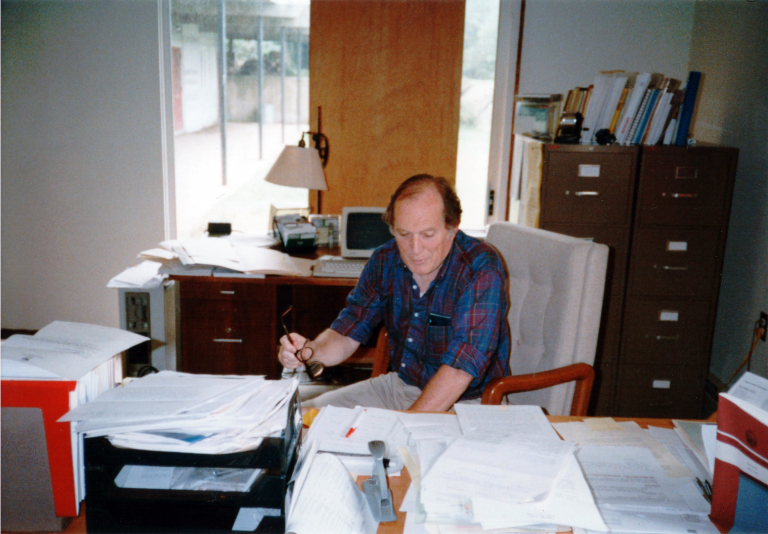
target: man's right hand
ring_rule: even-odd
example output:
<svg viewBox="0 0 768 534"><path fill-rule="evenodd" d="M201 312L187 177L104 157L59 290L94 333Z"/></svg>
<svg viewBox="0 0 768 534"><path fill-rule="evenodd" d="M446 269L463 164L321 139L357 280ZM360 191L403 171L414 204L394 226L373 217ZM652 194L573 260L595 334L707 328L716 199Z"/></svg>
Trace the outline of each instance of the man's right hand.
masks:
<svg viewBox="0 0 768 534"><path fill-rule="evenodd" d="M284 368L289 369L295 369L302 366L304 364L297 358L297 352L305 346L307 339L299 334L291 333L290 340L287 335L280 338L280 347L278 355L278 359Z"/></svg>

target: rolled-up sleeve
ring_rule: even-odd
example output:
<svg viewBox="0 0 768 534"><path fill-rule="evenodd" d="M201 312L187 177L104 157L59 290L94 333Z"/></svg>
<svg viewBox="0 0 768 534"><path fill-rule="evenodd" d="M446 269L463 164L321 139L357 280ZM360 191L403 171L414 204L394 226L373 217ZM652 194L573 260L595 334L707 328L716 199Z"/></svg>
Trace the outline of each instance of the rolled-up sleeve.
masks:
<svg viewBox="0 0 768 534"><path fill-rule="evenodd" d="M475 276L463 291L455 308L452 324L452 338L446 351L442 356L441 363L466 372L474 377L470 389L480 386L486 376L491 365L498 361L497 354L501 330L505 319L506 290L503 269L499 262L491 260L488 264L477 270Z"/></svg>
<svg viewBox="0 0 768 534"><path fill-rule="evenodd" d="M385 305L381 293L381 263L378 257L374 256L366 265L356 286L347 298L346 306L331 325L331 329L362 344L367 343L378 324L382 321Z"/></svg>

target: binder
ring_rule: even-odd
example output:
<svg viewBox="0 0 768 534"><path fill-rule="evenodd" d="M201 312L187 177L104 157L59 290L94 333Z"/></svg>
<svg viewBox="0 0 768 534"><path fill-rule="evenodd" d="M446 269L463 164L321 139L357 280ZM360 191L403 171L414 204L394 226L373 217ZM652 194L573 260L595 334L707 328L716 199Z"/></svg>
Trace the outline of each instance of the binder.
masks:
<svg viewBox="0 0 768 534"><path fill-rule="evenodd" d="M718 408L718 422L717 443L710 518L722 532L768 532L768 458L768 413L742 400L727 394L720 394Z"/></svg>
<svg viewBox="0 0 768 534"><path fill-rule="evenodd" d="M57 420L70 410L70 394L74 393L77 382L68 380L2 380L1 404L3 408L40 408L42 412L56 516L63 517L74 517L78 515L79 505L76 499L72 446L73 435L70 428L70 423L58 423Z"/></svg>

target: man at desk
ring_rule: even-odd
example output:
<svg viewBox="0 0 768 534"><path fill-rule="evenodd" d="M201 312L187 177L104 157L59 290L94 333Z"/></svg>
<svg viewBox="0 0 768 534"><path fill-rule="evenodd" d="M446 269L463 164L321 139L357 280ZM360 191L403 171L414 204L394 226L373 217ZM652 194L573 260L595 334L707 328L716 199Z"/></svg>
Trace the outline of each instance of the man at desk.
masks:
<svg viewBox="0 0 768 534"><path fill-rule="evenodd" d="M383 217L395 238L374 251L346 305L330 328L311 341L297 334L282 337L278 359L285 368L294 369L302 365L296 354L330 366L341 363L369 338L383 320L389 339L391 372L325 394L305 402L304 406L376 407L399 410L442 411L450 409L455 402L479 399L485 386L494 378L509 375L509 332L506 316L508 305L505 271L500 257L491 246L458 230L462 210L456 194L445 178L417 174L403 182L395 192Z"/></svg>

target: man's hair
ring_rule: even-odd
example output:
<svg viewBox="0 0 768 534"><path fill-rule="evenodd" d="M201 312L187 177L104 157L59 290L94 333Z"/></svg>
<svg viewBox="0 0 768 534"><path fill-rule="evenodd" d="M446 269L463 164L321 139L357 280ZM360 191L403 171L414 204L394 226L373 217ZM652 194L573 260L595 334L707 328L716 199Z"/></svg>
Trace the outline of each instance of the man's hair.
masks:
<svg viewBox="0 0 768 534"><path fill-rule="evenodd" d="M444 177L438 177L427 174L417 174L404 181L391 196L390 202L383 216L384 221L392 228L394 228L394 210L396 202L418 195L430 187L434 188L443 200L443 218L446 225L453 228L457 228L460 222L462 210L459 199L450 183Z"/></svg>

